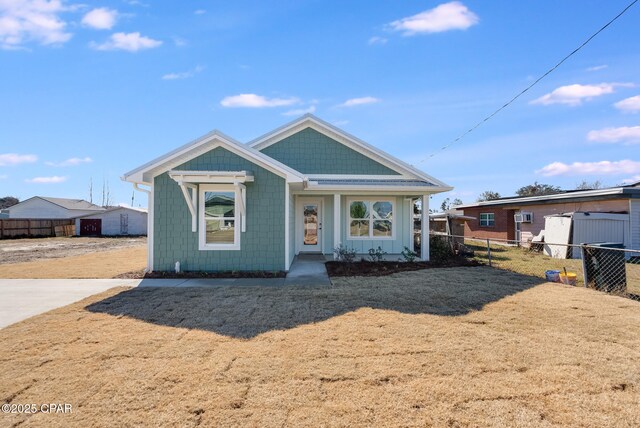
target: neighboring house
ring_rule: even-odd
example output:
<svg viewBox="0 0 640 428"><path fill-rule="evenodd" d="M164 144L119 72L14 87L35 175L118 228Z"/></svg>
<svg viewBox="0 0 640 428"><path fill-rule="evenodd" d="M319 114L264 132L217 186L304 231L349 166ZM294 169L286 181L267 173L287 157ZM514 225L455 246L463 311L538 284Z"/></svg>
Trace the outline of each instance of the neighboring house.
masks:
<svg viewBox="0 0 640 428"><path fill-rule="evenodd" d="M100 212L86 215L76 218L75 229L77 234L81 236L101 235L108 236L131 235L146 235L148 218L147 209L119 206L110 208Z"/></svg>
<svg viewBox="0 0 640 428"><path fill-rule="evenodd" d="M216 130L125 174L123 180L132 182L135 188L149 192L149 270L171 271L178 260L184 270L199 271L244 270L288 270L296 254L303 253L333 254L333 249L341 244L362 254L380 246L390 254L399 254L405 246L413 248L413 203L420 198L427 214L430 194L451 190L448 185L380 150L311 115L305 116L244 145ZM428 244L422 248L422 258L428 259ZM150 186L147 191L139 185Z"/></svg>
<svg viewBox="0 0 640 428"><path fill-rule="evenodd" d="M80 199L57 198L40 196L35 196L10 207L9 209L9 218L30 219L71 219L79 216L96 213L104 210L104 208L93 204L87 201Z"/></svg>
<svg viewBox="0 0 640 428"><path fill-rule="evenodd" d="M465 223L465 236L482 238L505 239L526 243L545 229L545 216L570 213L606 213L623 214L628 216L630 243L630 248L640 249L640 182L624 186L593 190L573 190L551 195L528 197L511 197L465 205L455 207L461 210L467 215L478 218Z"/></svg>

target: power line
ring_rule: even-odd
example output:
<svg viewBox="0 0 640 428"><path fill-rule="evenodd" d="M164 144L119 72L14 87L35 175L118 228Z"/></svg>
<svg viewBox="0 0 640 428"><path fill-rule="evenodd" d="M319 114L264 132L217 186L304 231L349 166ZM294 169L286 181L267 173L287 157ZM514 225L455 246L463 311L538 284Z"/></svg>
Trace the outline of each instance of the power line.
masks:
<svg viewBox="0 0 640 428"><path fill-rule="evenodd" d="M427 157L418 162L418 164L422 163L430 159L439 153L445 150L488 121L519 98L529 90L554 71L567 60L579 51L598 35L623 15L640 0L634 0L612 19L593 34L580 45L527 87L516 95L503 105L488 116L477 123L462 134L447 144L441 147L439 150L432 153Z"/></svg>

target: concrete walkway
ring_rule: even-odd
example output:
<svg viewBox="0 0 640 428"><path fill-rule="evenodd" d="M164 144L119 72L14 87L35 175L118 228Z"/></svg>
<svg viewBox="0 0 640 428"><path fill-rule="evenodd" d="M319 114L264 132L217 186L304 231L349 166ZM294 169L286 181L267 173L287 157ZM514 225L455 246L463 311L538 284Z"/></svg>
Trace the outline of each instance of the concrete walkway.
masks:
<svg viewBox="0 0 640 428"><path fill-rule="evenodd" d="M113 279L0 279L0 328L48 311L76 302L90 296L118 286L136 286L141 280Z"/></svg>
<svg viewBox="0 0 640 428"><path fill-rule="evenodd" d="M298 255L295 258L285 279L284 284L287 285L304 285L327 286L332 285L324 264L326 260L325 256L321 255Z"/></svg>

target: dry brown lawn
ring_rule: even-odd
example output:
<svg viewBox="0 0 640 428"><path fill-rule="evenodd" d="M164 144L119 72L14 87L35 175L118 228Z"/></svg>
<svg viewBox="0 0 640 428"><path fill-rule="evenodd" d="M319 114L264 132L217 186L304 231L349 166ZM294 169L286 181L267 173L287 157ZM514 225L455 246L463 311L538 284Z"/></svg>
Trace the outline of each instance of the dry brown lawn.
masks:
<svg viewBox="0 0 640 428"><path fill-rule="evenodd" d="M48 258L26 262L7 264L0 264L0 278L28 279L81 278L111 278L124 273L143 270L146 266L147 249L145 244L134 247L105 251L98 249L86 254L57 258Z"/></svg>
<svg viewBox="0 0 640 428"><path fill-rule="evenodd" d="M423 270L376 278L337 278L331 288L276 287L144 288L113 290L0 330L0 400L13 403L65 402L74 405L71 415L0 415L0 425L80 427L101 426L441 426L543 426L640 426L640 303L582 288L543 283L538 279L486 267Z"/></svg>

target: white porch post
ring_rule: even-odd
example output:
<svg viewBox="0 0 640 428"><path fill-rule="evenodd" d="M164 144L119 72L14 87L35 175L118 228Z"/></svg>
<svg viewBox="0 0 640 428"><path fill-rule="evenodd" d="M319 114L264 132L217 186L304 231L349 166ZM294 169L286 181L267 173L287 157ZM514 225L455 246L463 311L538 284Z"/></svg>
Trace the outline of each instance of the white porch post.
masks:
<svg viewBox="0 0 640 428"><path fill-rule="evenodd" d="M430 256L429 245L429 195L427 194L421 196L421 251L420 258L425 261L429 261Z"/></svg>
<svg viewBox="0 0 640 428"><path fill-rule="evenodd" d="M341 209L341 194L334 194L334 221L333 228L334 226L333 235L333 240L334 248L339 246L341 243L341 226L340 221L341 215L340 217ZM334 259L336 258L336 254L334 252Z"/></svg>

